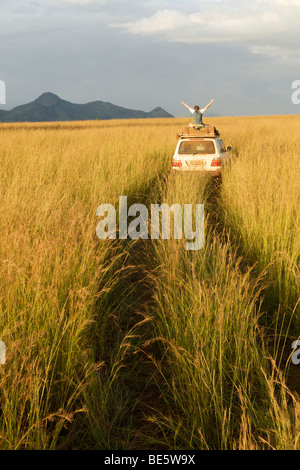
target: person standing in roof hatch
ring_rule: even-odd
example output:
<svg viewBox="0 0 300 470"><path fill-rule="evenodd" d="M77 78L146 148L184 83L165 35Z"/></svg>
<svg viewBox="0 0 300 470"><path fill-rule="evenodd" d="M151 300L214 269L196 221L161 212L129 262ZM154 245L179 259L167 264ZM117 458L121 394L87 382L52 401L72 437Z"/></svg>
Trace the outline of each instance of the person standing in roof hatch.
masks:
<svg viewBox="0 0 300 470"><path fill-rule="evenodd" d="M205 107L201 109L196 105L193 110L193 108L192 108L183 101L181 101L181 102L192 114L194 118L194 124L195 126L204 125L203 123L203 119L202 118L204 113L211 105L211 104L216 100L212 99L209 104Z"/></svg>

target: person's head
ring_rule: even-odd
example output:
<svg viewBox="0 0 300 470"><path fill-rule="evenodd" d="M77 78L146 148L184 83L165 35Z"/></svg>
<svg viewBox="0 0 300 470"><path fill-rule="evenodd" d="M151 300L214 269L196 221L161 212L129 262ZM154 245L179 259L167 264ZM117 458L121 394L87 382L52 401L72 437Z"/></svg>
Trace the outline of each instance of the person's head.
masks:
<svg viewBox="0 0 300 470"><path fill-rule="evenodd" d="M199 111L200 107L199 109L199 106L195 105L197 106L194 106L194 110L197 111Z"/></svg>

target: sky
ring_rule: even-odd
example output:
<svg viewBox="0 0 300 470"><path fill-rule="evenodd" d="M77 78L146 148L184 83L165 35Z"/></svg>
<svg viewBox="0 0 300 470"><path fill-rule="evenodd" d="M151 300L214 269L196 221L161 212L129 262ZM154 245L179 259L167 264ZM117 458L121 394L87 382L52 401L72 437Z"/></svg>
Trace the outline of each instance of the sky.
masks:
<svg viewBox="0 0 300 470"><path fill-rule="evenodd" d="M34 100L44 92L53 92L63 99L76 103L85 103L96 100L107 101L127 108L150 111L159 105L175 116L190 115L180 102L184 100L191 106L198 105L203 108L211 99L216 99L209 110L221 116L299 114L300 105L292 102L292 83L300 79L300 0L186 0L45 0L41 1L1 0L0 7L1 20L0 35L0 80L6 84L6 104L0 104L0 108L7 110Z"/></svg>

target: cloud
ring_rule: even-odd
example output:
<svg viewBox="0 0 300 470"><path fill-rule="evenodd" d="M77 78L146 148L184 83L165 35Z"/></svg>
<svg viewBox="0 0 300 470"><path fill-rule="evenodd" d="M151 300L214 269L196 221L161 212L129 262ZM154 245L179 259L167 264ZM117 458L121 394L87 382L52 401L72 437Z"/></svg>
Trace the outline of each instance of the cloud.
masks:
<svg viewBox="0 0 300 470"><path fill-rule="evenodd" d="M198 3L198 10L189 13L176 9L167 9L159 10L150 16L141 18L131 22L115 23L108 24L112 28L117 28L134 35L153 36L160 40L165 40L171 42L194 43L221 43L242 44L247 46L251 52L276 57L300 57L299 45L300 33L298 20L300 16L300 0L257 0L247 5L237 0L225 0L220 2L205 2Z"/></svg>
<svg viewBox="0 0 300 470"><path fill-rule="evenodd" d="M247 3L237 0L103 0L1 0L2 27L0 32L1 78L7 85L7 100L6 109L31 101L44 91L51 91L70 101L82 103L99 99L130 108L150 110L157 106L162 106L174 115L181 115L186 111L180 103L181 99L203 106L213 97L217 100L213 111L224 115L245 114L294 113L299 110L291 103L291 81L299 78L299 62L290 58L299 57L298 47L300 43L298 27L300 0L253 0Z"/></svg>

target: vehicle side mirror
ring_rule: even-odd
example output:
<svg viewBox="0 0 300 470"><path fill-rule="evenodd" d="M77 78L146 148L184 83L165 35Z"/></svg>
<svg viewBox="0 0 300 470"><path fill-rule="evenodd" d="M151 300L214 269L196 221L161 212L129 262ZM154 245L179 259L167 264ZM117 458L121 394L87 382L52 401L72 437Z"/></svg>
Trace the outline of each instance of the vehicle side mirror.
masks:
<svg viewBox="0 0 300 470"><path fill-rule="evenodd" d="M228 145L227 150L229 153L232 149L232 147L230 146L229 147Z"/></svg>

